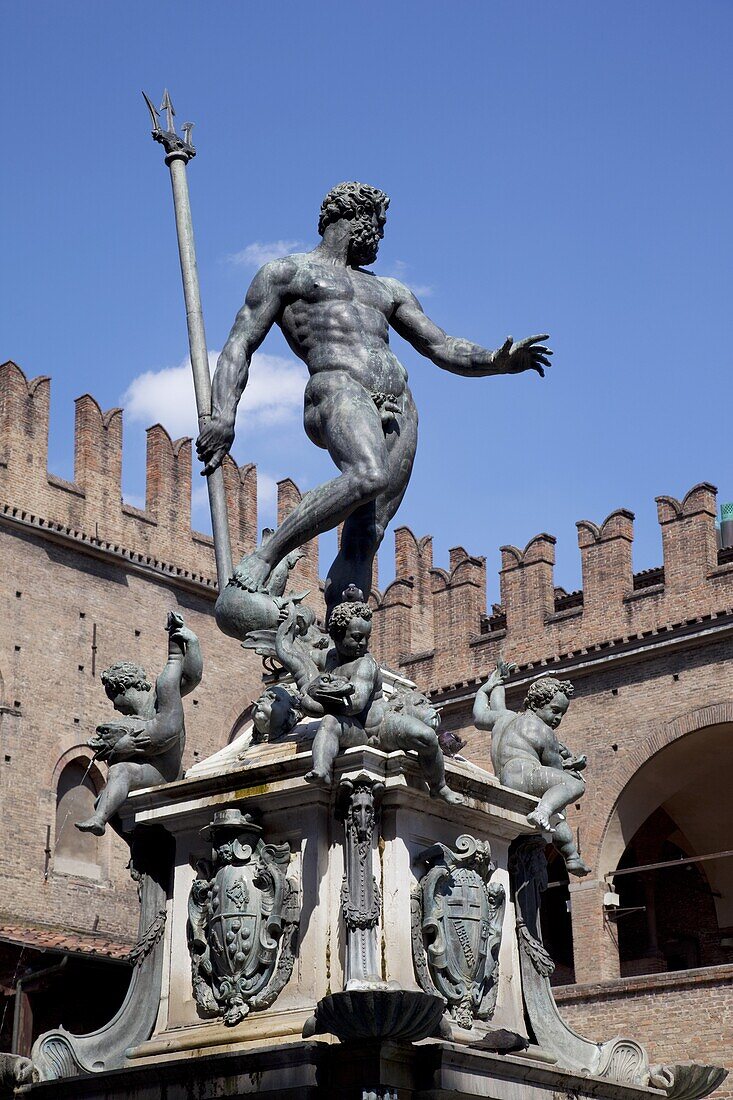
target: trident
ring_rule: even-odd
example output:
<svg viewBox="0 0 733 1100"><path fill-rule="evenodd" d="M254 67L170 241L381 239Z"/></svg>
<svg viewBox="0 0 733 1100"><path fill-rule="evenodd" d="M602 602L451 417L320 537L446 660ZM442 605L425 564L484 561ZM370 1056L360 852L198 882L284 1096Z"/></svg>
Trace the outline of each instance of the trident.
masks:
<svg viewBox="0 0 733 1100"><path fill-rule="evenodd" d="M198 417L199 431L203 428L211 414L211 382L197 268L186 166L195 155L195 150L191 142L192 123L184 123L181 137L176 133L174 121L175 112L168 91L165 90L160 110L156 110L148 96L143 92L153 125L152 138L163 146L166 154L165 161L170 170L180 262L187 319L188 336ZM232 573L232 560L223 474L221 466L207 476L207 484L212 524L219 591L223 591ZM166 127L162 127L160 114L163 110L166 115Z"/></svg>

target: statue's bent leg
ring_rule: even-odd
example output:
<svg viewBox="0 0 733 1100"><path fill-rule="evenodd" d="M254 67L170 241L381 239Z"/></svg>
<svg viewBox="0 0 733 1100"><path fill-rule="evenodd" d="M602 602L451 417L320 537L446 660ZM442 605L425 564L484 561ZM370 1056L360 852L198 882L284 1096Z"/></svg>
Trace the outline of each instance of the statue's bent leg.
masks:
<svg viewBox="0 0 733 1100"><path fill-rule="evenodd" d="M314 738L312 747L313 767L304 777L307 782L330 786L333 778L333 763L339 751L339 742L341 730L341 724L337 718L331 715L326 715L322 720Z"/></svg>
<svg viewBox="0 0 733 1100"><path fill-rule="evenodd" d="M417 445L417 413L410 393L405 393L405 409L394 422L394 430L388 431L386 437L388 480L386 489L373 500L353 510L344 523L339 551L329 571L324 590L328 616L333 607L340 601L342 592L353 582L368 597L372 587L373 563L387 527L399 508L409 482Z"/></svg>
<svg viewBox="0 0 733 1100"><path fill-rule="evenodd" d="M431 795L442 799L451 804L460 804L464 802L463 797L450 789L446 781L443 755L438 740L436 732L416 718L409 715L393 713L384 719L387 730L385 749L388 744L393 744L405 751L417 751L422 771L429 786Z"/></svg>
<svg viewBox="0 0 733 1100"><path fill-rule="evenodd" d="M379 412L368 392L344 371L321 373L311 378L306 391L305 427L310 439L326 449L341 472L340 476L306 493L296 507L267 541L242 559L235 572L239 583L251 589L262 588L273 569L285 556L317 535L335 527L357 508L372 501L387 489L389 481L388 452Z"/></svg>
<svg viewBox="0 0 733 1100"><path fill-rule="evenodd" d="M572 830L566 820L562 819L555 827L553 837L553 844L565 861L568 872L577 876L582 877L589 873L590 869L582 859L578 850Z"/></svg>
<svg viewBox="0 0 733 1100"><path fill-rule="evenodd" d="M552 831L551 817L562 810L570 803L580 798L585 790L584 781L561 769L535 764L522 758L518 758L509 762L502 770L501 782L505 785L540 798L539 806L527 815L527 820L545 830Z"/></svg>
<svg viewBox="0 0 733 1100"><path fill-rule="evenodd" d="M110 766L106 784L96 801L94 813L85 822L75 823L78 829L100 836L104 834L106 825L110 819L123 805L131 791L160 784L166 780L153 765L130 762L120 762Z"/></svg>

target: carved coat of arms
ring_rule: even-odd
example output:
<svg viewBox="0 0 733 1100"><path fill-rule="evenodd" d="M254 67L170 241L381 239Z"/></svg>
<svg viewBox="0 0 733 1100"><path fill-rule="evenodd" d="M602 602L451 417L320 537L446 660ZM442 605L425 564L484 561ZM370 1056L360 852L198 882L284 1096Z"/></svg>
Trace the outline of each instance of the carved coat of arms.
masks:
<svg viewBox="0 0 733 1100"><path fill-rule="evenodd" d="M455 850L439 843L419 854L418 861L427 865L427 869L412 895L412 933L414 965L418 981L425 992L441 994L447 1002L450 1016L459 1027L470 1029L476 1020L488 1020L495 1009L498 985L498 960L505 903L505 892L502 884L489 882L497 866L491 860L489 844L463 834L456 841Z"/></svg>
<svg viewBox="0 0 733 1100"><path fill-rule="evenodd" d="M289 845L264 844L262 830L249 815L230 808L215 813L212 823L201 832L212 842L213 860L201 861L189 897L188 944L191 958L193 993L200 1008L206 1015L222 1015L225 1023L234 1026L252 1011L270 1007L292 974L297 938L299 913L296 889L286 876L290 855Z"/></svg>

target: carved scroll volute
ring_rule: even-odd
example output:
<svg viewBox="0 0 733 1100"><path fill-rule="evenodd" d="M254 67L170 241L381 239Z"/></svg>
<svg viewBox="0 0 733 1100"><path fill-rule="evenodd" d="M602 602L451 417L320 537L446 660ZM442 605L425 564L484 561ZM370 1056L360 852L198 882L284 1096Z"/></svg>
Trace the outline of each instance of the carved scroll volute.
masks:
<svg viewBox="0 0 733 1100"><path fill-rule="evenodd" d="M203 1015L222 1015L225 1023L233 1027L252 1011L270 1007L289 979L293 967L299 919L297 891L286 875L290 854L289 844L264 844L261 827L247 814L243 814L237 808L215 812L212 822L201 833L212 841L213 861L201 861L189 897L188 942L192 968L192 986L196 1001Z"/></svg>
<svg viewBox="0 0 733 1100"><path fill-rule="evenodd" d="M443 996L448 1004L448 1012L455 1024L464 1029L472 1029L478 1021L486 1021L493 1015L497 999L499 955L505 906L505 891L501 884L490 881L497 867L491 859L490 845L464 834L457 839L454 849L438 843L418 855L416 862L426 865L427 870L413 892L412 903L412 937L415 972L419 983L425 992Z"/></svg>

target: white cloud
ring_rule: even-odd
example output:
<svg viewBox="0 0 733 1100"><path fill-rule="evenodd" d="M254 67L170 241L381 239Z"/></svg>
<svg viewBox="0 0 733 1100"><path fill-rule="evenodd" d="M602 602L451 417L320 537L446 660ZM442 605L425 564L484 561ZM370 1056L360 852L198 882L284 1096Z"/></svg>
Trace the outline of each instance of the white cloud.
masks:
<svg viewBox="0 0 733 1100"><path fill-rule="evenodd" d="M426 284L413 283L407 276L410 265L401 260L395 260L389 273L393 277L399 280L411 290L419 298L426 298L431 296L434 292L433 286Z"/></svg>
<svg viewBox="0 0 733 1100"><path fill-rule="evenodd" d="M130 421L142 423L146 426L160 422L174 439L186 434L195 437L198 431L192 374L189 359L177 366L147 371L135 377L120 400ZM299 417L302 409L304 387L307 381L307 371L300 362L283 357L257 352L252 359L249 381L240 405L238 419L246 418L249 431L284 423ZM213 372L219 352L208 351L209 369Z"/></svg>
<svg viewBox="0 0 733 1100"><path fill-rule="evenodd" d="M283 239L269 242L252 242L243 249L227 256L227 261L237 266L260 267L266 263L297 251L301 251L306 247L305 243L299 240Z"/></svg>

